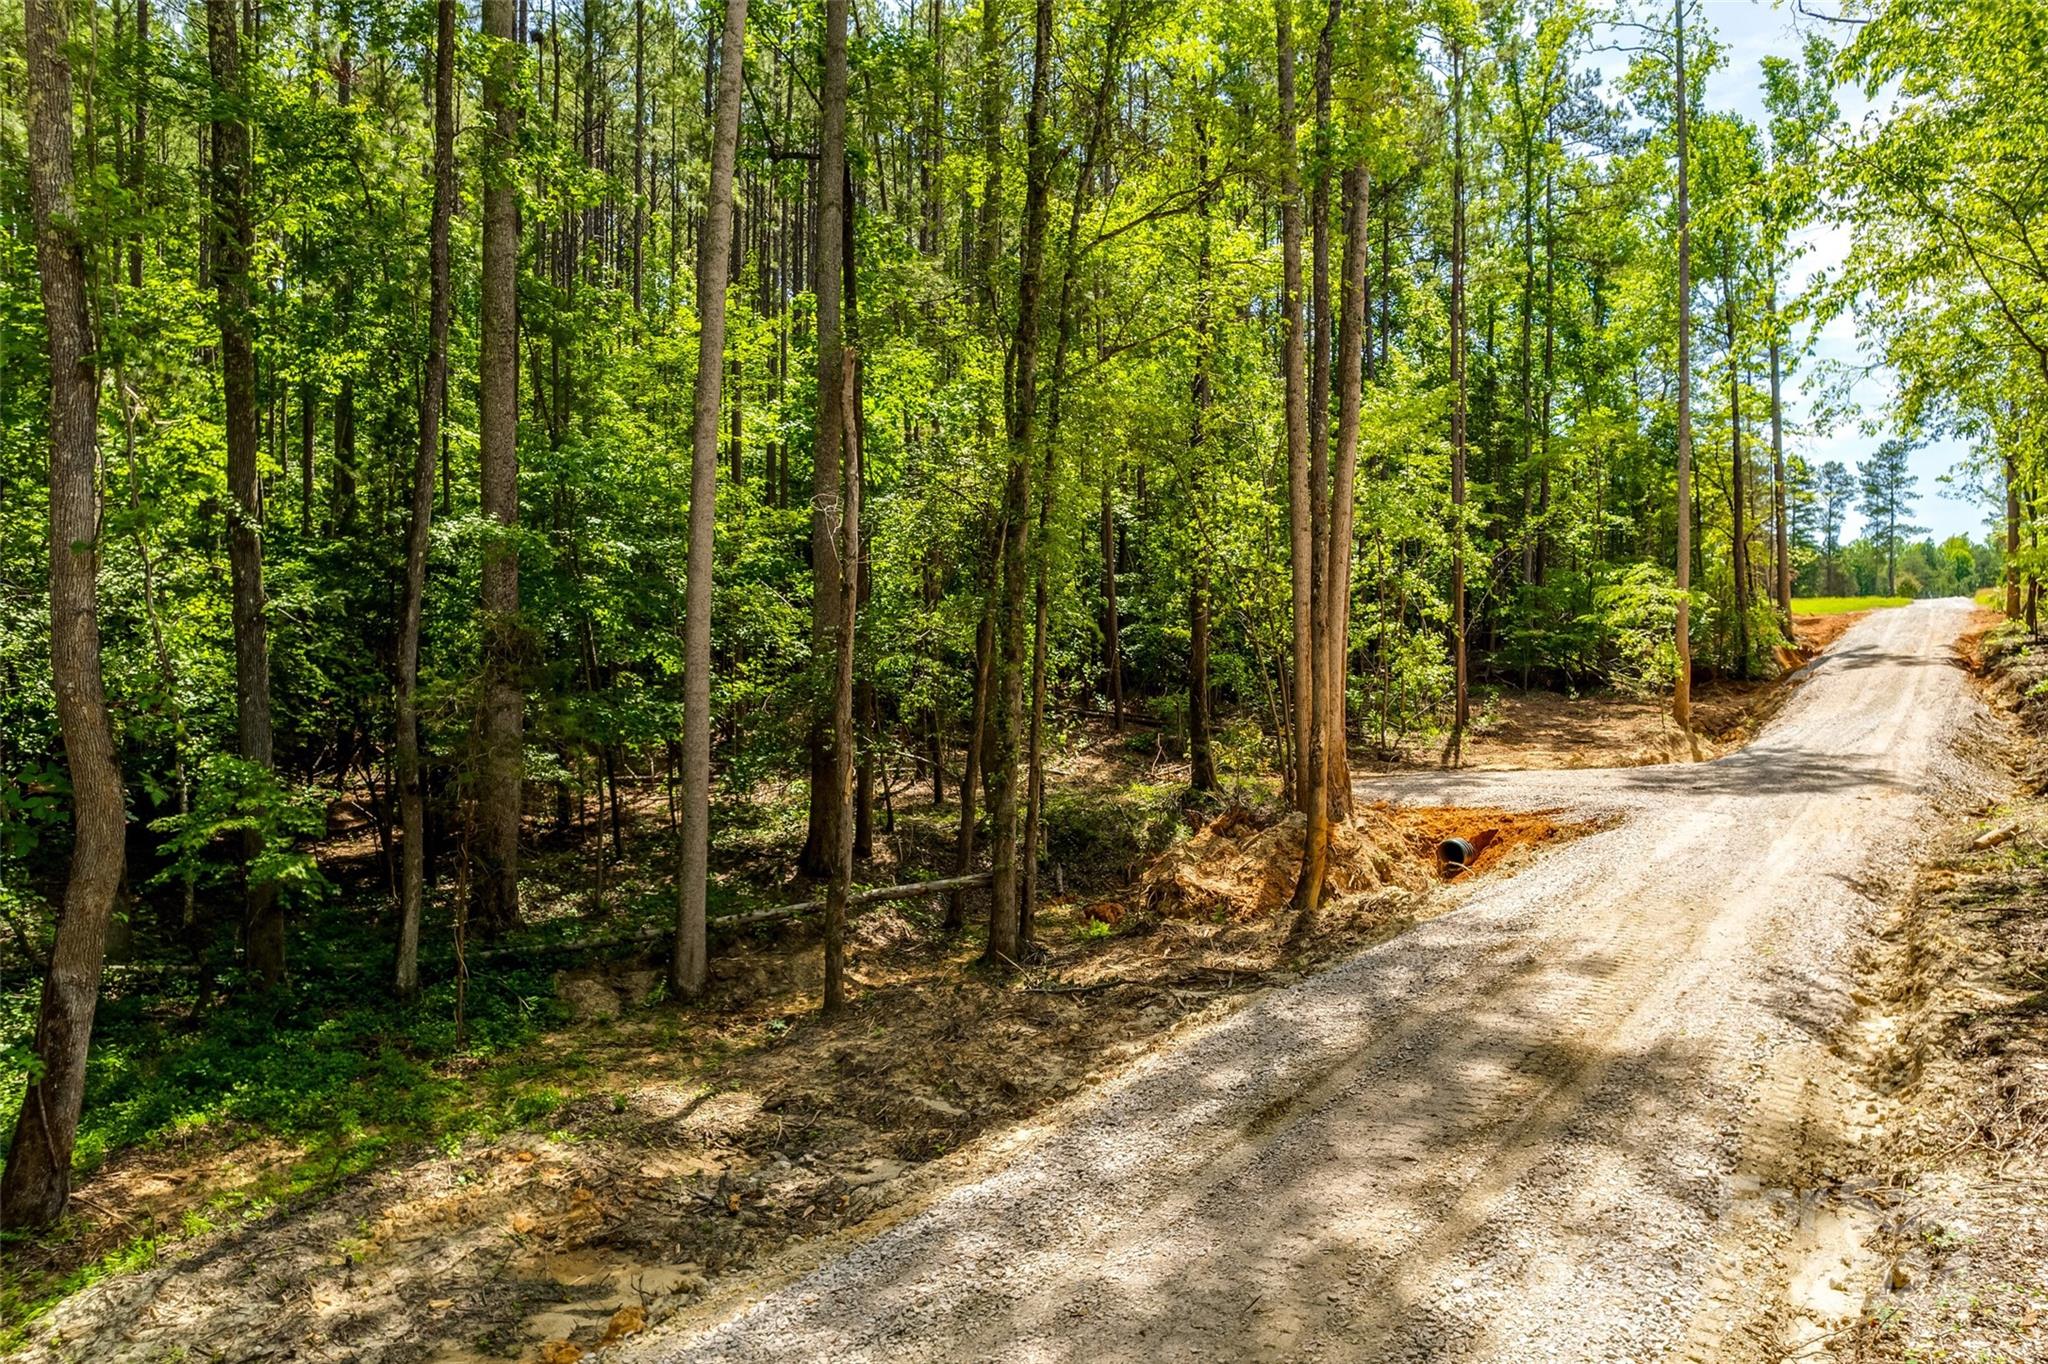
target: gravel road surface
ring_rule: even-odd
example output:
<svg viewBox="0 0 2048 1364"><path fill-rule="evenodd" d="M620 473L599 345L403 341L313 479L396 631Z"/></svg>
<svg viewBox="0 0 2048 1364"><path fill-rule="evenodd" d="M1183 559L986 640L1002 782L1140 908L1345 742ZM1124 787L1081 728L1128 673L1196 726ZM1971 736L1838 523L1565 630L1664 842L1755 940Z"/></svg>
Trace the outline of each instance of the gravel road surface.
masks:
<svg viewBox="0 0 2048 1364"><path fill-rule="evenodd" d="M1938 805L1979 796L1986 780L1963 755L1977 705L1950 653L1969 604L1950 600L1873 613L1819 660L1776 721L1747 750L1695 767L1408 776L1360 783L1366 798L1564 808L1614 821L1507 878L1470 886L1461 906L1327 972L1274 992L1141 1064L1058 1116L985 1175L719 1323L687 1322L637 1345L639 1360L1632 1360L1747 1357L1727 1326L1765 1286L1743 1280L1760 1247L1730 1245L1748 1169L1799 1137L1798 1091L1848 1005L1851 956L1882 902L1903 890Z"/></svg>

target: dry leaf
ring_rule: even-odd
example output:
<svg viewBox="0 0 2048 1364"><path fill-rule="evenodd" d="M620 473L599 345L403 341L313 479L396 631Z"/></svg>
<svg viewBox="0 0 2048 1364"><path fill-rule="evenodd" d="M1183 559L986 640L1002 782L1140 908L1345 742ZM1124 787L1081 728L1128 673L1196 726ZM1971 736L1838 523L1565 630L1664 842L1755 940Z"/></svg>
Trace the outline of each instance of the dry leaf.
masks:
<svg viewBox="0 0 2048 1364"><path fill-rule="evenodd" d="M520 1163L532 1163L536 1158L536 1154L531 1150L520 1150L511 1157L514 1161Z"/></svg>
<svg viewBox="0 0 2048 1364"><path fill-rule="evenodd" d="M606 1345L613 1343L627 1336L645 1329L647 1316L641 1306L629 1305L619 1309L612 1317L607 1325L600 1343Z"/></svg>
<svg viewBox="0 0 2048 1364"><path fill-rule="evenodd" d="M547 1341L541 1346L539 1354L539 1364L574 1364L583 1357L584 1351L581 1347L565 1339Z"/></svg>
<svg viewBox="0 0 2048 1364"><path fill-rule="evenodd" d="M525 1234L534 1230L538 1225L537 1219L530 1214L522 1211L513 1213L511 1217L511 1227L514 1232L520 1234Z"/></svg>
<svg viewBox="0 0 2048 1364"><path fill-rule="evenodd" d="M440 1298L429 1301L427 1305L432 1310L444 1310L454 1306L454 1300L449 1298Z"/></svg>

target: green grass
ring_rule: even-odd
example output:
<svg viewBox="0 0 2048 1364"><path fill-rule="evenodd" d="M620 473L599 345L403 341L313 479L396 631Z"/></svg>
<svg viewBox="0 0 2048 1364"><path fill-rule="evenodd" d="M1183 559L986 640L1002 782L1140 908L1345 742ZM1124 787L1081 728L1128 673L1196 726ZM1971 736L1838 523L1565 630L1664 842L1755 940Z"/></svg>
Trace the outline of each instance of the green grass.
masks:
<svg viewBox="0 0 2048 1364"><path fill-rule="evenodd" d="M1906 597L1867 596L1863 597L1834 597L1792 598L1791 607L1794 614L1819 616L1841 614L1908 605L1911 599Z"/></svg>

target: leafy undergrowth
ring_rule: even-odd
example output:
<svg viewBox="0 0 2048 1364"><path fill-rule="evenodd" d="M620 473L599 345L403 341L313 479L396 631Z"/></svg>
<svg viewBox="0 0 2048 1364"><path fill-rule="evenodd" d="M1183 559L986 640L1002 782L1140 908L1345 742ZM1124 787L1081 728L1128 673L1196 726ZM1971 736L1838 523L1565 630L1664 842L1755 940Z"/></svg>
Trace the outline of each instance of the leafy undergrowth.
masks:
<svg viewBox="0 0 2048 1364"><path fill-rule="evenodd" d="M196 1028L187 1061L129 1067L143 1103L99 1140L152 1132L93 1171L62 1234L8 1252L10 1345L30 1357L152 1361L173 1348L212 1358L563 1359L683 1308L789 1246L901 1214L950 1167L929 1165L1107 1076L1191 1021L1214 1018L1332 958L1393 934L1439 906L1427 839L1418 833L1379 851L1402 864L1362 893L1336 895L1306 947L1289 947L1284 905L1253 913L1128 910L1105 922L1097 887L1073 884L1042 911L1031 967L1008 977L980 968L977 931L945 934L942 902L914 903L860 915L850 929L851 1009L835 1021L819 1018L820 951L808 925L720 944L708 998L684 1009L662 1001L655 960L629 958L472 984L470 1047L457 1053L452 1033L401 1020L308 990L305 1017L326 1006L330 1022L280 1046L253 1021L222 1034ZM1178 797L1140 780L1058 817L1050 844L1145 863L1138 847L1185 831ZM290 1087L311 1066L320 1101ZM289 1053L273 1062L238 1059L266 1049ZM443 993L421 1010L446 1017Z"/></svg>

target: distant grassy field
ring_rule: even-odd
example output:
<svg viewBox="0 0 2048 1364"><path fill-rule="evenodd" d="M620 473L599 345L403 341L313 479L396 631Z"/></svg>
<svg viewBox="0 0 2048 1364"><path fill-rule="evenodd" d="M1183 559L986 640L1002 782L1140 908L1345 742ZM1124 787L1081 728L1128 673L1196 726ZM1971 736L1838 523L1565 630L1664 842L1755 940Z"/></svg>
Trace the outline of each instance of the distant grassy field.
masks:
<svg viewBox="0 0 2048 1364"><path fill-rule="evenodd" d="M1790 604L1795 615L1833 615L1907 605L1911 599L1903 597L1868 596L1864 597L1835 597L1793 598Z"/></svg>

